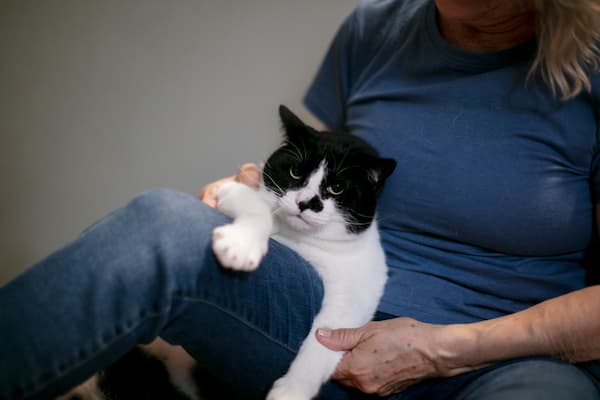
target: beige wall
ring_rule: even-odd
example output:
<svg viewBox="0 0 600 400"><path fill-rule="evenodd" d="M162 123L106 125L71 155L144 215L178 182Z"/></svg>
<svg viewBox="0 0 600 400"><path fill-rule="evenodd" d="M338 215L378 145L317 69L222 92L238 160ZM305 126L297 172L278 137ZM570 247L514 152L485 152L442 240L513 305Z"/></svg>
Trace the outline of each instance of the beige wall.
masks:
<svg viewBox="0 0 600 400"><path fill-rule="evenodd" d="M89 224L141 191L160 185L195 194L203 184L234 171L244 161L261 161L279 140L276 106L282 102L300 111L300 100L336 28L353 7L355 0L62 0L0 0L0 284L70 239Z"/></svg>

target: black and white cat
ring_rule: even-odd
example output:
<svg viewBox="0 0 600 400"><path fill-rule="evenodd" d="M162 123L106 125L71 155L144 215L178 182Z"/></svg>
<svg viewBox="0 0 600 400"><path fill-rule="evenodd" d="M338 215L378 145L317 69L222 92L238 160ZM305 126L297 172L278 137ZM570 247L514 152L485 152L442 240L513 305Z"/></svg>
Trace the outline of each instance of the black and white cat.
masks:
<svg viewBox="0 0 600 400"><path fill-rule="evenodd" d="M330 378L343 354L326 348L316 341L315 332L318 327L339 328L360 327L372 318L382 294L387 275L385 256L380 241L375 216L377 195L386 179L394 170L396 163L393 159L380 158L372 147L357 137L343 133L319 132L306 125L283 105L279 110L285 133L285 140L282 146L272 154L264 166L263 183L258 191L236 182L224 184L217 192L217 208L234 219L232 223L215 229L213 235L213 250L223 267L236 270L249 271L257 268L268 247L268 241L271 237L296 251L315 268L323 282L324 294L321 309L313 321L312 328L286 374L275 382L266 400L308 400L317 395L322 384Z"/></svg>
<svg viewBox="0 0 600 400"><path fill-rule="evenodd" d="M344 133L320 132L306 125L283 105L279 110L284 130L284 142L265 163L262 182L258 191L235 181L223 185L217 192L217 208L234 219L233 223L215 228L213 235L213 251L223 267L236 270L251 271L258 267L267 250L269 238L273 238L291 248L311 263L323 281L324 293L321 309L313 321L312 328L286 374L275 382L266 400L307 400L316 396L322 384L329 379L343 354L327 349L316 341L315 332L318 327L347 328L362 326L371 319L382 294L387 275L384 252L380 243L376 218L376 198L385 180L394 170L396 163L393 159L380 158L374 149L360 138ZM60 399L144 399L149 398L198 399L212 396L194 382L195 361L181 348L158 339L149 345L138 347L114 366L99 373ZM133 372L140 379L130 379ZM148 386L141 390L136 383Z"/></svg>

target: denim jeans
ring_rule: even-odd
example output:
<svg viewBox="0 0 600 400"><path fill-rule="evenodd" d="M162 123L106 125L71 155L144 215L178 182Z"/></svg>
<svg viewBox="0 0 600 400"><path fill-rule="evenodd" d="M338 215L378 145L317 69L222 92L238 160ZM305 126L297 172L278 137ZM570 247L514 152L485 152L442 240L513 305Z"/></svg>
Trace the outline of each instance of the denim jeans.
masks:
<svg viewBox="0 0 600 400"><path fill-rule="evenodd" d="M181 345L197 359L207 379L223 385L241 399L262 399L273 381L284 373L310 328L311 322L320 306L323 288L314 270L298 255L276 242L271 241L268 254L257 271L242 273L223 270L217 263L211 250L211 235L214 227L227 222L227 218L191 196L168 190L158 189L144 193L86 230L70 244L46 258L0 289L0 399L48 399L60 394L98 370L111 364L137 344L151 342L157 335L172 343ZM453 378L426 382L393 397L397 399L458 397L462 399L475 399L478 393L496 392L503 372L515 370L516 366L527 371L536 371L535 366L542 362L541 377L554 367L557 371L536 388L545 392L544 398L599 398L592 379L578 367L550 359L536 359L512 363ZM346 399L367 397L357 392L344 389L334 383L328 383L320 394L322 399ZM521 371L513 375L511 382L529 375ZM551 397L566 391L576 397ZM520 398L511 391L510 399Z"/></svg>

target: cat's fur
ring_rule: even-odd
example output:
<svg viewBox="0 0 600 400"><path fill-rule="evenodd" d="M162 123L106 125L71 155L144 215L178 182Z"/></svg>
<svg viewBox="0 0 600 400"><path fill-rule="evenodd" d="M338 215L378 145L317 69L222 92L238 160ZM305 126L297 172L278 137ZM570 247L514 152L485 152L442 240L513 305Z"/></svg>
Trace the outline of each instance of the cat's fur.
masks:
<svg viewBox="0 0 600 400"><path fill-rule="evenodd" d="M395 160L379 158L373 148L360 139L345 133L319 132L306 125L282 105L279 110L285 134L284 144L270 156L263 169L263 181L258 191L236 182L223 185L217 192L219 210L234 218L232 223L215 229L213 233L213 250L223 267L236 270L251 271L258 267L271 237L291 248L311 263L323 281L324 297L320 311L315 318L310 331L286 374L275 382L267 396L268 400L306 400L316 396L322 384L330 378L343 353L327 349L316 341L315 332L318 327L336 328L361 326L371 319L383 291L387 270L384 253L380 244L375 215L376 197L385 179L395 168ZM71 391L61 399L101 399L202 398L202 387L194 387L192 373L195 362L178 346L171 346L159 339L148 346L140 347L113 366ZM134 369L148 387L144 392L129 376Z"/></svg>
<svg viewBox="0 0 600 400"><path fill-rule="evenodd" d="M222 265L227 268L248 271L257 268L268 247L268 239L272 237L297 252L315 268L323 282L324 294L321 309L313 321L312 328L286 374L275 382L266 400L308 400L317 395L322 384L330 378L343 354L326 348L316 341L315 332L318 327L337 328L358 327L368 322L372 317L383 291L387 273L384 251L381 246L375 217L376 197L385 179L397 165L394 160L380 158L372 148L359 138L343 133L319 132L307 126L285 107L281 105L280 113L285 133L285 142L266 162L263 173L263 184L258 192L237 182L226 183L217 191L217 208L234 219L233 223L214 229L213 250Z"/></svg>

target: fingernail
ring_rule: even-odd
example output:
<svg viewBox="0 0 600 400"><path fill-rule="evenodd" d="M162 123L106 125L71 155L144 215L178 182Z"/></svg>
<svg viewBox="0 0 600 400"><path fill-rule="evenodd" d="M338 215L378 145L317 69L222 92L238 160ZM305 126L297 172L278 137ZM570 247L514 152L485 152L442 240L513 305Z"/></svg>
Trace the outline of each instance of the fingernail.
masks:
<svg viewBox="0 0 600 400"><path fill-rule="evenodd" d="M317 333L319 336L326 337L331 337L332 333L333 332L329 329L325 328L319 328L317 329Z"/></svg>

